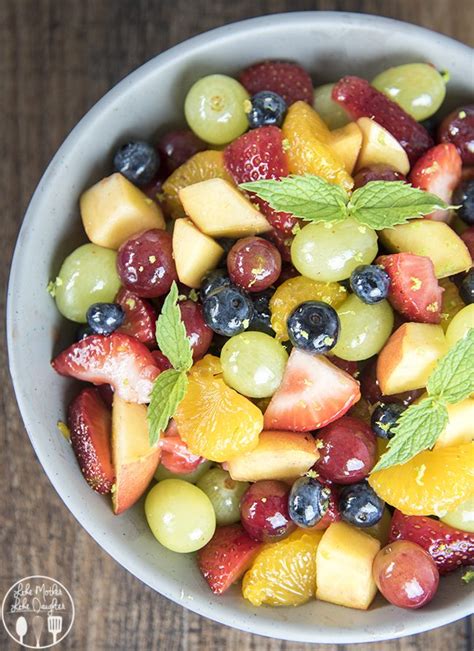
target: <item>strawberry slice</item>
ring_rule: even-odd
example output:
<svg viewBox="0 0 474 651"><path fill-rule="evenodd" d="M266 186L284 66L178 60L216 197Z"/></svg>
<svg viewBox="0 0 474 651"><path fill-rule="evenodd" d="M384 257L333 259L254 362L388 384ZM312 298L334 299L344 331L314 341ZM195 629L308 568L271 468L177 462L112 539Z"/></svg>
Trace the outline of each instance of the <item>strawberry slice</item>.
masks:
<svg viewBox="0 0 474 651"><path fill-rule="evenodd" d="M427 323L439 324L441 320L442 294L444 290L439 285L435 273L433 264L430 258L409 253L399 253L390 255L380 256L375 263L383 266L391 281L388 297L389 302L398 312L412 321Z"/></svg>
<svg viewBox="0 0 474 651"><path fill-rule="evenodd" d="M214 537L199 551L197 556L199 568L214 594L222 594L236 581L240 578L249 567L258 552L261 548L263 543L253 540L247 533L240 524L217 527Z"/></svg>
<svg viewBox="0 0 474 651"><path fill-rule="evenodd" d="M474 563L474 533L459 530L426 516L408 516L395 509L392 519L389 542L397 540L408 540L418 544L430 554L437 566L440 574L445 574L458 568L463 565L470 565Z"/></svg>
<svg viewBox="0 0 474 651"><path fill-rule="evenodd" d="M138 403L147 403L153 386L153 381L160 372L154 361L153 356L146 346L131 336L115 332L109 336L92 335L70 346L56 357L52 362L52 366L59 374L95 384L110 384L118 396L127 402Z"/></svg>
<svg viewBox="0 0 474 651"><path fill-rule="evenodd" d="M179 474L184 474L193 472L204 461L203 457L196 455L191 452L186 444L179 435L178 429L174 420L171 421L164 436L160 439L159 444L162 449L161 462L167 470Z"/></svg>
<svg viewBox="0 0 474 651"><path fill-rule="evenodd" d="M155 332L157 315L151 303L123 287L117 295L115 301L121 306L125 313L125 317L124 322L118 331L134 337L139 341L148 346L156 347L156 337Z"/></svg>
<svg viewBox="0 0 474 651"><path fill-rule="evenodd" d="M409 179L413 186L434 194L450 205L453 192L461 180L462 160L454 144L440 144L428 150L416 163L411 170ZM436 210L424 218L448 222L454 214L449 210Z"/></svg>
<svg viewBox="0 0 474 651"><path fill-rule="evenodd" d="M305 432L320 428L345 414L360 398L359 383L347 373L336 366L323 356L313 355L294 348L287 364L281 385L273 396L264 414L264 430L285 430Z"/></svg>
<svg viewBox="0 0 474 651"><path fill-rule="evenodd" d="M87 388L82 390L70 404L68 411L68 426L70 430L71 444L83 475L88 484L98 493L105 494L111 491L115 479L115 475L112 463L111 444L111 415L101 398L97 389Z"/></svg>
<svg viewBox="0 0 474 651"><path fill-rule="evenodd" d="M273 60L269 60L255 64L245 69L240 73L239 78L240 83L244 86L251 95L264 90L269 90L279 94L284 99L288 106L299 100L305 101L312 105L313 99L313 86L311 77L304 68L297 64L289 62Z"/></svg>
<svg viewBox="0 0 474 651"><path fill-rule="evenodd" d="M283 148L282 131L277 127L271 126L254 129L243 135L227 146L224 152L224 161L227 169L237 184L252 181L275 179L288 176L288 164ZM291 234L293 229L299 220L290 213L280 212L272 209L269 204L249 192L249 197L265 216L274 228L286 234Z"/></svg>
<svg viewBox="0 0 474 651"><path fill-rule="evenodd" d="M354 76L346 76L336 83L332 92L332 99L342 106L354 120L364 117L370 117L387 130L396 138L407 153L411 165L434 144L432 139L425 127L416 121L397 104L373 87L364 79Z"/></svg>

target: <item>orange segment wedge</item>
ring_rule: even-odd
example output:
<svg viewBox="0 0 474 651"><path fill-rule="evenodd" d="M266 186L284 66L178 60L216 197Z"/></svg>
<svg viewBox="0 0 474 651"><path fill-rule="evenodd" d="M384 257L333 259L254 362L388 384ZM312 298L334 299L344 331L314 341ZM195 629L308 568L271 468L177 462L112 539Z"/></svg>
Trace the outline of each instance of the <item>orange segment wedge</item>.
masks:
<svg viewBox="0 0 474 651"><path fill-rule="evenodd" d="M301 175L310 174L320 176L329 182L341 185L345 190L350 190L353 185L353 179L345 170L344 163L332 149L330 145L331 135L326 125L316 112L306 102L298 101L289 107L282 129L284 138L287 142L286 151L290 173Z"/></svg>
<svg viewBox="0 0 474 651"><path fill-rule="evenodd" d="M220 377L220 361L212 356L207 356L194 366L189 375L189 383L186 395L180 404L174 417L180 436L187 444L191 452L216 462L223 462L237 455L253 450L258 445L259 435L263 428L263 414L257 406L226 385Z"/></svg>
<svg viewBox="0 0 474 651"><path fill-rule="evenodd" d="M420 453L404 464L395 466L372 473L368 482L381 498L407 515L441 515L456 508L474 493L474 442L468 444L446 447Z"/></svg>
<svg viewBox="0 0 474 651"><path fill-rule="evenodd" d="M171 174L163 185L164 203L164 207L167 213L174 219L185 216L184 210L178 195L180 189L196 183L214 178L221 178L233 183L232 179L226 170L222 151L208 150L202 152L198 152Z"/></svg>
<svg viewBox="0 0 474 651"><path fill-rule="evenodd" d="M287 538L278 542L265 545L257 556L251 568L244 576L242 587L243 596L255 606L260 606L264 604L274 606L299 606L315 596L316 584L316 550L324 532L298 529Z"/></svg>

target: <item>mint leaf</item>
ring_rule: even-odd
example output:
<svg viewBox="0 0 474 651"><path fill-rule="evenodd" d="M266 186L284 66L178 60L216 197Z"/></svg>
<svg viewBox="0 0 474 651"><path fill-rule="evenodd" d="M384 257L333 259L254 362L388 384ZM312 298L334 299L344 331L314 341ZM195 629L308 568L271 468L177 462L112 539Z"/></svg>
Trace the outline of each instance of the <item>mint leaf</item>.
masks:
<svg viewBox="0 0 474 651"><path fill-rule="evenodd" d="M401 181L399 182L373 181L354 191L348 205L348 214L361 223L376 230L387 228L406 223L409 219L418 218L430 213L437 209L446 209L450 207L438 197Z"/></svg>
<svg viewBox="0 0 474 651"><path fill-rule="evenodd" d="M474 328L471 328L463 338L458 341L444 357L439 360L427 383L427 389L429 394L449 403L456 403L467 397L474 392Z"/></svg>
<svg viewBox="0 0 474 651"><path fill-rule="evenodd" d="M308 221L319 222L323 221L328 222L338 221L346 217L346 206L348 199L348 195L340 186L332 184L317 176L311 175L299 176L293 175L287 177L283 177L279 180L266 180L243 183L238 186L242 189L253 193L263 200L267 201L274 210L291 213L297 217Z"/></svg>
<svg viewBox="0 0 474 651"><path fill-rule="evenodd" d="M181 401L185 396L188 384L188 379L185 371L180 371L173 369L169 369L159 374L154 383L150 398L147 414L149 429L149 439L150 445L155 445L159 438L161 432L165 430L176 409Z"/></svg>
<svg viewBox="0 0 474 651"><path fill-rule="evenodd" d="M186 371L190 369L193 363L191 346L187 336L185 327L181 317L181 313L177 304L178 298L178 288L174 281L165 300L160 314L156 323L156 337L159 348L163 354L167 357L174 369L181 371Z"/></svg>
<svg viewBox="0 0 474 651"><path fill-rule="evenodd" d="M408 407L402 414L394 430L395 434L388 444L388 449L382 456L372 471L373 472L396 465L402 464L408 461L421 451L432 447L448 423L448 414L445 406L430 397L415 405Z"/></svg>

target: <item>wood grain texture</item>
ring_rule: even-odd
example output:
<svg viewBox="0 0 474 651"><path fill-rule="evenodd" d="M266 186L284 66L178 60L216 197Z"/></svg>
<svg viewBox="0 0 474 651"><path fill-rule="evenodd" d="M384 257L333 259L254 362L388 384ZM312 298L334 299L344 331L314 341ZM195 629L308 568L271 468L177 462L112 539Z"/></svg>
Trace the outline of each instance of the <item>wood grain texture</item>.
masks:
<svg viewBox="0 0 474 651"><path fill-rule="evenodd" d="M398 18L440 31L473 45L474 4L466 0L314 0L176 0L169 2L145 0L0 0L0 149L3 158L0 179L1 258L0 330L4 342L5 289L13 246L27 203L48 161L73 125L112 85L149 58L192 35L241 18L278 12L315 9L365 12ZM346 651L363 647L294 644L261 638L224 627L187 611L151 591L109 558L71 517L39 466L22 424L9 380L5 347L1 350L0 374L2 385L0 431L0 479L3 498L0 505L0 597L15 580L27 575L44 574L56 577L72 590L76 606L76 622L68 639L59 646L64 649L104 651L161 650L184 651L228 649L234 651ZM371 646L381 651L404 651L422 649L433 651L469 651L473 644L468 620L414 637ZM19 648L0 629L0 649Z"/></svg>

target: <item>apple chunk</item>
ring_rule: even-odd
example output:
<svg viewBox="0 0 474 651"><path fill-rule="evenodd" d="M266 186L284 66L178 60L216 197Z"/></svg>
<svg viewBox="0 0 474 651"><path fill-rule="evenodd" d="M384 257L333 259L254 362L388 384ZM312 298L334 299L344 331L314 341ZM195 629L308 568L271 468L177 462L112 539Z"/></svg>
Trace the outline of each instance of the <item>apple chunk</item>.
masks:
<svg viewBox="0 0 474 651"><path fill-rule="evenodd" d="M179 218L175 221L173 233L172 248L178 277L181 282L191 288L199 288L201 284L201 279L206 272L215 268L224 252L223 248L209 236L204 234L188 219Z"/></svg>
<svg viewBox="0 0 474 651"><path fill-rule="evenodd" d="M316 598L325 601L343 606L365 610L369 607L377 591L376 585L372 573L373 561L381 546L380 542L368 534L344 522L335 522L330 525L323 535L316 552L316 573L317 581Z"/></svg>
<svg viewBox="0 0 474 651"><path fill-rule="evenodd" d="M448 416L448 422L445 428L438 438L435 445L435 449L449 446L467 444L471 442L474 438L474 398L469 397L458 403L446 405Z"/></svg>
<svg viewBox="0 0 474 651"><path fill-rule="evenodd" d="M202 232L212 237L227 237L238 238L250 235L255 235L271 230L271 226L265 218L241 192L225 179L213 178L182 188L179 192L179 197L186 213Z"/></svg>
<svg viewBox="0 0 474 651"><path fill-rule="evenodd" d="M161 210L156 203L149 198L120 173L115 173L102 180L84 192L80 199L80 205L81 215L85 231L91 242L107 248L116 249L132 235L141 231L157 228L165 229L165 222Z"/></svg>
<svg viewBox="0 0 474 651"><path fill-rule="evenodd" d="M352 122L331 132L331 137L329 143L331 148L343 162L347 173L352 174L361 149L362 139L362 133L357 123Z"/></svg>
<svg viewBox="0 0 474 651"><path fill-rule="evenodd" d="M133 505L140 498L147 488L155 472L159 462L161 450L158 443L150 447L146 407L143 405L125 402L115 394L112 409L112 459L115 470L116 480L112 495L113 509L116 514L121 513Z"/></svg>
<svg viewBox="0 0 474 651"><path fill-rule="evenodd" d="M378 231L378 235L383 245L392 253L406 252L428 257L432 260L437 278L442 278L460 273L469 270L472 264L472 260L468 249L463 241L446 223L427 219L415 219L406 224L401 224L389 229Z"/></svg>
<svg viewBox="0 0 474 651"><path fill-rule="evenodd" d="M406 152L397 140L383 127L373 120L367 117L363 117L357 120L357 124L362 133L362 143L359 156L356 167L357 170L377 164L384 164L405 175L409 173L410 165Z"/></svg>
<svg viewBox="0 0 474 651"><path fill-rule="evenodd" d="M447 351L447 345L442 327L440 325L416 323L411 322L402 324L389 338L379 355L377 363L377 379L383 394L388 395L424 388L437 362Z"/></svg>
<svg viewBox="0 0 474 651"><path fill-rule="evenodd" d="M309 434L285 431L264 431L260 434L258 446L248 453L234 457L227 462L228 470L232 478L237 481L255 481L268 479L277 480L293 480L307 472L314 464L320 456L314 438Z"/></svg>

